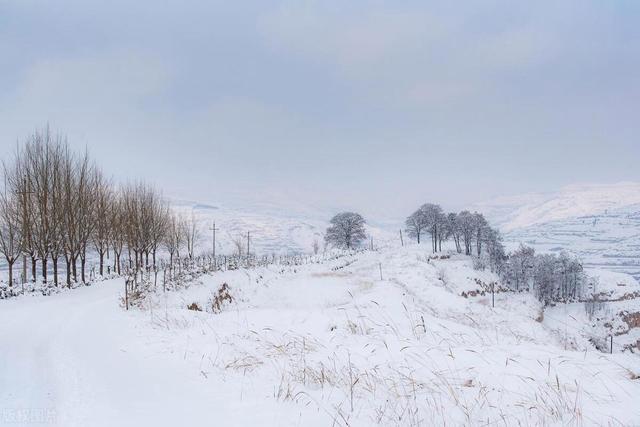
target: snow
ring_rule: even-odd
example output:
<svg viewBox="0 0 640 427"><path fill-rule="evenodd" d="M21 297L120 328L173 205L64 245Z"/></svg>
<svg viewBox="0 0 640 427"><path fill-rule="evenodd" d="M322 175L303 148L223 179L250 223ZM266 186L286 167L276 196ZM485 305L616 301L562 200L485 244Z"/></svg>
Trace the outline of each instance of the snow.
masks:
<svg viewBox="0 0 640 427"><path fill-rule="evenodd" d="M497 292L493 309L490 284L498 279L487 271L473 271L470 259L456 254L433 260L425 245L350 254L303 265L277 265L207 274L186 288L164 293L159 288L140 309L125 310L118 304L124 286L121 278L47 297L24 296L0 302L0 418L20 410L45 411L59 426L192 425L422 425L499 423L509 425L636 424L640 421L637 397L640 392L640 358L630 353L605 354L595 349L582 330L566 327L573 321L555 324L553 318L568 319L557 305L540 320L541 307L531 295ZM217 314L208 309L212 295L226 282L234 299ZM604 276L601 283L620 280L622 276ZM579 307L564 308L578 319ZM187 310L195 302L203 311Z"/></svg>
<svg viewBox="0 0 640 427"><path fill-rule="evenodd" d="M604 213L609 211L640 204L640 183L630 182L623 182L614 184L576 184L563 187L558 192L542 193L536 193L507 197L502 197L477 204L472 207L483 213L504 231L510 231L540 224L572 218Z"/></svg>
<svg viewBox="0 0 640 427"><path fill-rule="evenodd" d="M589 276L595 279L594 289L588 290L593 294L599 294L604 296L604 299L611 300L622 298L629 294L640 292L640 285L636 279L628 274L599 269L586 269L585 273Z"/></svg>
<svg viewBox="0 0 640 427"><path fill-rule="evenodd" d="M510 198L504 198L480 204L474 207L485 214L492 223L503 231L505 242L510 249L514 249L523 242L541 252L552 252L567 251L579 257L586 267L611 270L632 275L640 280L640 183L622 183L609 185L576 185L567 187L555 193L526 195Z"/></svg>
<svg viewBox="0 0 640 427"><path fill-rule="evenodd" d="M239 236L245 237L248 231L251 235L251 248L257 252L266 254L277 253L307 253L311 251L315 239L322 248L325 234L330 218L341 210L322 209L290 201L277 207L271 202L240 200L210 204L184 200L170 199L173 209L188 219L193 215L198 224L201 235L197 246L204 251L211 251L212 243L212 223L217 222L216 246L218 253L231 253L235 250L233 239ZM368 222L366 228L369 235L373 236L375 244L392 240L399 240L397 226L393 226L390 231L386 224L367 218Z"/></svg>

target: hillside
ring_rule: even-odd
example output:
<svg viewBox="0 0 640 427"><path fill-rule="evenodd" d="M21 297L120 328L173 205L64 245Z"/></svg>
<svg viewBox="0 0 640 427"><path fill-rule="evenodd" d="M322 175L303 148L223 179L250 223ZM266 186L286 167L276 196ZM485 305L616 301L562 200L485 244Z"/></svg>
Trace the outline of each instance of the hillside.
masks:
<svg viewBox="0 0 640 427"><path fill-rule="evenodd" d="M527 195L510 198L503 198L479 204L473 207L485 213L489 220L503 231L506 243L512 248L524 242L539 251L556 252L564 250L573 253L581 258L587 267L600 268L631 274L640 279L640 184L629 183L610 185L569 186L555 193Z"/></svg>
<svg viewBox="0 0 640 427"><path fill-rule="evenodd" d="M640 205L640 183L624 182L615 184L568 185L555 192L543 193L532 193L515 196L502 197L475 204L472 208L483 213L502 229L507 232L540 224L580 217L603 214L607 212Z"/></svg>
<svg viewBox="0 0 640 427"><path fill-rule="evenodd" d="M455 254L434 260L423 247L411 246L301 261L298 265L277 265L205 275L183 288L164 292L159 288L141 302L140 308L126 311L119 305L124 283L119 279L49 297L23 297L0 302L0 338L4 344L0 350L0 400L10 407L58 408L52 415L60 425L161 425L217 423L225 425L394 425L490 424L525 425L634 424L640 422L640 411L635 403L640 392L640 358L619 348L612 355L598 351L573 321L564 322L561 312L542 315L539 303L529 294L495 292L495 309L492 305L491 283L497 280L491 273L472 270L471 259ZM225 282L233 299L216 308L212 302ZM602 280L605 293L621 276ZM628 287L638 288L632 278Z"/></svg>
<svg viewBox="0 0 640 427"><path fill-rule="evenodd" d="M632 275L640 279L640 205L632 205L627 207L589 215L544 223L534 225L520 229L515 229L505 234L505 239L514 245L520 242L530 245L541 251L555 252L564 250L574 253L582 259L587 267L593 267L622 272Z"/></svg>

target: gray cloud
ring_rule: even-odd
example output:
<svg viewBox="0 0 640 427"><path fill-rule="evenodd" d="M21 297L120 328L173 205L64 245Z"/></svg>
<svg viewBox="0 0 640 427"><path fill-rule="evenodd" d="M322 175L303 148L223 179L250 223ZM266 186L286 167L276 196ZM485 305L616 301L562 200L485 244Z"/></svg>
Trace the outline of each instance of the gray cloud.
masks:
<svg viewBox="0 0 640 427"><path fill-rule="evenodd" d="M88 146L106 169L120 178L145 177L177 196L215 201L232 193L246 193L248 197L305 198L313 203L356 208L394 216L427 199L455 207L498 194L551 189L573 182L639 180L636 160L639 154L637 114L640 97L640 31L635 24L640 14L637 3L584 1L554 2L473 1L463 6L449 2L324 1L238 2L92 2L67 0L59 2L24 1L0 3L0 151L5 157L19 138L46 122L67 132L75 147Z"/></svg>

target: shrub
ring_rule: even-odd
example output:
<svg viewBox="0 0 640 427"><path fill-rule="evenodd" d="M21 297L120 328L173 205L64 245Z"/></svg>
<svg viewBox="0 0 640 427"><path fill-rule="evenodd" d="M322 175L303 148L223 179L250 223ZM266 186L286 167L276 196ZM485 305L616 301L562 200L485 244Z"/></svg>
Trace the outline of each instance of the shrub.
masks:
<svg viewBox="0 0 640 427"><path fill-rule="evenodd" d="M230 293L230 288L227 283L223 283L217 291L212 297L209 302L209 306L213 313L220 313L226 303L232 303L234 299Z"/></svg>

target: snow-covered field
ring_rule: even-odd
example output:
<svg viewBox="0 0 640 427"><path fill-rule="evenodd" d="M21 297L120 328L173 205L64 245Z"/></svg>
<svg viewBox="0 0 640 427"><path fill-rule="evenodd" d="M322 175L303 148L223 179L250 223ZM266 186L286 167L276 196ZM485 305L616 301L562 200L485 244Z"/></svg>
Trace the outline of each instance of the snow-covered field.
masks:
<svg viewBox="0 0 640 427"><path fill-rule="evenodd" d="M479 425L632 425L640 423L640 358L630 353L605 354L595 349L581 329L568 327L560 311L542 316L539 304L528 294L496 292L494 309L490 290L494 275L472 270L470 259L456 254L447 259L430 259L425 245L350 254L316 263L230 271L204 276L186 288L164 293L159 289L138 308L126 311L119 305L124 286L122 278L48 297L27 296L0 302L0 422L44 421L66 426L215 425ZM212 308L212 299L225 282L234 301L223 303L221 313Z"/></svg>
<svg viewBox="0 0 640 427"><path fill-rule="evenodd" d="M300 203L295 203L289 200L281 205L275 205L271 202L261 201L251 201L245 198L237 201L229 201L213 204L174 199L170 200L172 208L186 218L194 217L198 224L200 232L199 247L202 251L211 251L212 243L212 224L216 222L216 246L218 253L233 253L235 249L233 239L240 238L244 242L249 231L251 250L263 254L311 253L314 241L318 242L321 248L324 244L324 234L329 220L339 209L330 210ZM376 245L393 240L399 242L397 223L390 227L386 223L367 218L369 222L367 226L368 234L374 238Z"/></svg>

